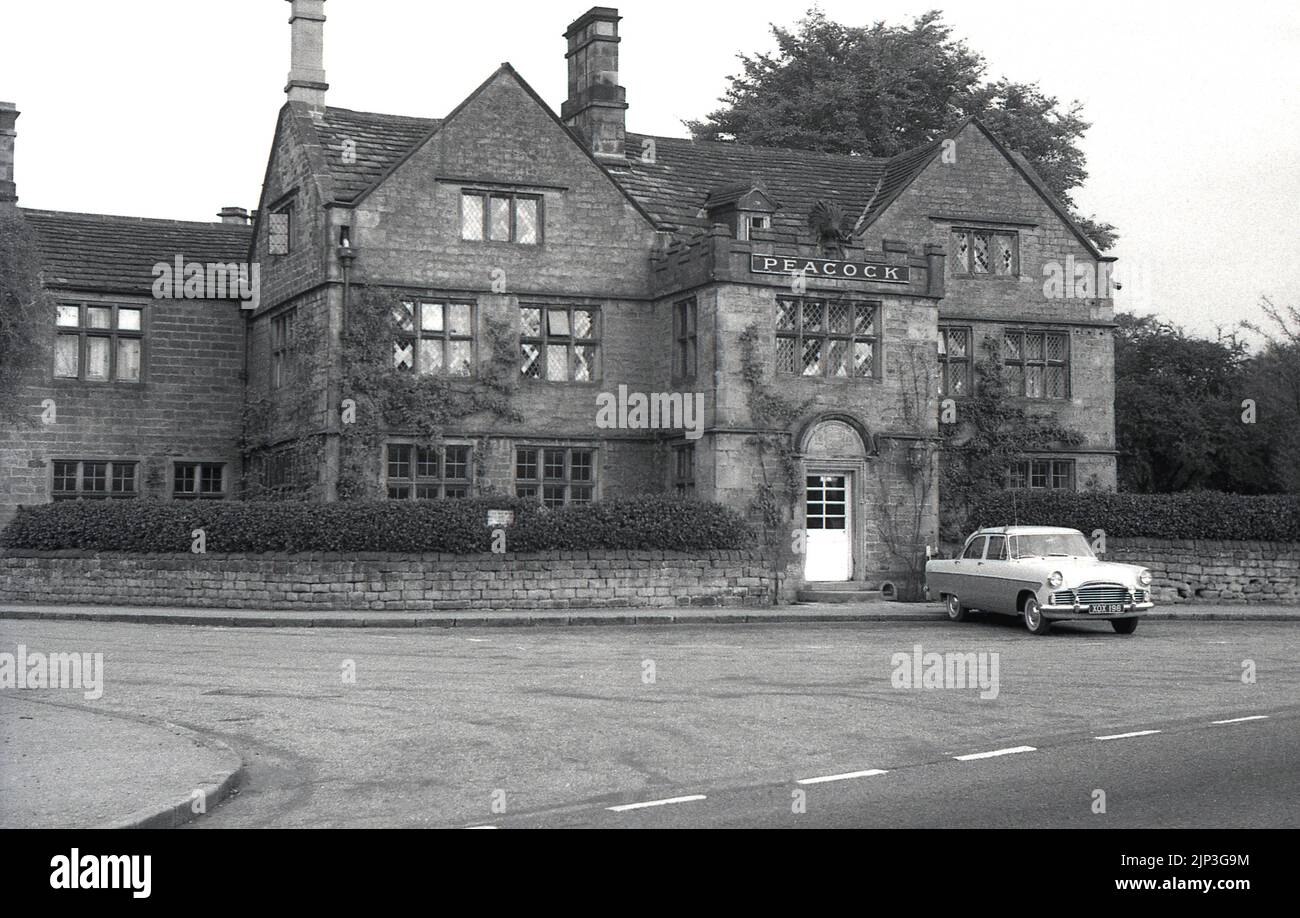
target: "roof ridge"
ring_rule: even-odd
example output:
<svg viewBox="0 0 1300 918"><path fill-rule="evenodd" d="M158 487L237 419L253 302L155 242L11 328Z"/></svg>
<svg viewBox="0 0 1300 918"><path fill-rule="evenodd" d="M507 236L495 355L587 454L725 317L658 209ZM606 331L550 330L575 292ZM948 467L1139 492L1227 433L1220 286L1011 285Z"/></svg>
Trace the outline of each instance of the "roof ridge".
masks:
<svg viewBox="0 0 1300 918"><path fill-rule="evenodd" d="M670 140L692 145L710 145L723 148L797 154L801 156L818 156L863 163L876 164L887 162L891 157L866 156L859 154L847 154L828 151L808 150L799 148L740 143L733 141L699 140L691 138L674 137L633 131L627 131L632 136L650 138L657 140Z"/></svg>
<svg viewBox="0 0 1300 918"><path fill-rule="evenodd" d="M106 223L117 221L125 221L134 223L186 227L214 228L223 231L246 231L250 228L246 225L226 223L221 221L199 221L114 214L102 214L51 210L38 208L20 207L19 211L31 215L69 218Z"/></svg>
<svg viewBox="0 0 1300 918"><path fill-rule="evenodd" d="M376 118L399 119L409 121L439 121L443 118L431 116L418 116L352 109L335 106L326 106L326 114L333 112L339 112L354 115L367 116Z"/></svg>

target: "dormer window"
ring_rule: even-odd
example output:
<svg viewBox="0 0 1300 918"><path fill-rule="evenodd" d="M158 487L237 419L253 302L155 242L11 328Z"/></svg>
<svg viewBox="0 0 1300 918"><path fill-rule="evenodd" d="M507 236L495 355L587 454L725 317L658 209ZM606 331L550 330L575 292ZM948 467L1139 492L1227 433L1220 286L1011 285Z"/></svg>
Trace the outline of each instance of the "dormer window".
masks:
<svg viewBox="0 0 1300 918"><path fill-rule="evenodd" d="M727 225L735 238L742 241L751 239L753 231L771 229L773 215L781 206L761 188L750 181L714 189L706 199L703 214L711 224Z"/></svg>
<svg viewBox="0 0 1300 918"><path fill-rule="evenodd" d="M771 216L764 214L740 214L737 238L741 240L751 240L753 230L764 230L771 227Z"/></svg>

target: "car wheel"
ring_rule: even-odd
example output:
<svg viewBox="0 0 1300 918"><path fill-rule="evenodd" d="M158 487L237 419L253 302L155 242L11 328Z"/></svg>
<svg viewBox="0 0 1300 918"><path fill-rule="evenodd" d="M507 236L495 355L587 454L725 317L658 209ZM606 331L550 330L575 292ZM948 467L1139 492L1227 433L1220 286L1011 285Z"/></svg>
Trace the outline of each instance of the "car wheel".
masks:
<svg viewBox="0 0 1300 918"><path fill-rule="evenodd" d="M1127 619L1115 619L1111 621L1112 626L1117 633L1122 634L1131 634L1136 631L1139 619L1135 618Z"/></svg>
<svg viewBox="0 0 1300 918"><path fill-rule="evenodd" d="M1025 602L1023 609L1023 616L1026 627L1033 635L1042 635L1048 633L1052 623L1042 613L1038 600L1033 597L1028 597Z"/></svg>
<svg viewBox="0 0 1300 918"><path fill-rule="evenodd" d="M966 620L968 611L966 607L962 606L958 597L954 594L948 594L945 603L947 616L951 621L958 622Z"/></svg>

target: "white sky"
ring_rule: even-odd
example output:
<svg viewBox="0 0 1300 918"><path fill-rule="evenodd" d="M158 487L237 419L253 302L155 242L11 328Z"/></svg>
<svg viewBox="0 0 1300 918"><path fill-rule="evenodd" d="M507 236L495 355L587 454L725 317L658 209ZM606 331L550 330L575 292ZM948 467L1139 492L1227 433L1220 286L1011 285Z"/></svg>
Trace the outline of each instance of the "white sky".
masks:
<svg viewBox="0 0 1300 918"><path fill-rule="evenodd" d="M1300 5L1284 0L1219 4L1122 0L1050 4L1025 0L952 0L943 7L948 23L988 60L990 76L1035 81L1063 101L1080 98L1093 125L1083 144L1091 177L1076 195L1080 208L1120 227L1120 307L1158 312L1200 334L1257 315L1261 293L1287 304L1300 303L1300 258L1295 210L1300 197ZM283 0L0 0L0 98L19 107L16 179L23 207L210 220L222 205L255 206L289 63L289 4ZM330 105L435 118L446 114L503 61L510 61L556 111L565 96L564 27L593 4L588 0L448 4L426 0L327 0L325 43ZM812 0L603 0L622 12L621 79L630 100L629 129L685 137L682 119L706 116L737 69L736 53L771 49L768 22L792 25ZM940 0L821 0L829 17L851 23L907 21Z"/></svg>

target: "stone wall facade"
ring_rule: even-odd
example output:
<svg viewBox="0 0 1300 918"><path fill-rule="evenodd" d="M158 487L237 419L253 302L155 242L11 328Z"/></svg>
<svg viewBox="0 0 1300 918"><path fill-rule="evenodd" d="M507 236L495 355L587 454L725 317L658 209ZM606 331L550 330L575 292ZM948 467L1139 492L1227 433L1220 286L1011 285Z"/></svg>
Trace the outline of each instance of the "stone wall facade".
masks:
<svg viewBox="0 0 1300 918"><path fill-rule="evenodd" d="M1156 600L1160 602L1214 601L1219 602L1300 602L1300 543L1154 540L1146 539L1107 539L1106 561L1146 565L1152 571Z"/></svg>
<svg viewBox="0 0 1300 918"><path fill-rule="evenodd" d="M716 551L694 554L660 551L565 551L511 555L387 554L143 555L112 553L10 551L0 556L0 601L290 610L379 610L392 611L569 609L573 608L762 605L770 601L770 581L760 559L745 551Z"/></svg>

